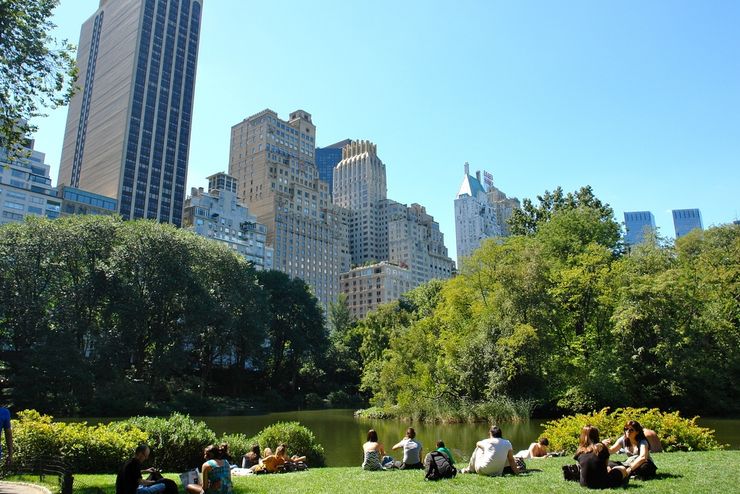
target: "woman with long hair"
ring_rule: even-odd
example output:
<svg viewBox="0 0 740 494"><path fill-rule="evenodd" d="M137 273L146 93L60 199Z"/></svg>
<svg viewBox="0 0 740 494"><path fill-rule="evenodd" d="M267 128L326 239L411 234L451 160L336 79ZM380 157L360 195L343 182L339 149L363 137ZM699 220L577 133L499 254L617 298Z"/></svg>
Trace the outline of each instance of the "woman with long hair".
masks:
<svg viewBox="0 0 740 494"><path fill-rule="evenodd" d="M628 457L625 461L612 464L625 466L628 475L636 475L643 479L648 479L655 475L657 468L650 457L650 445L643 428L639 422L630 420L625 423L624 430L624 434L617 439L612 446L608 439L603 442L608 446L610 453L615 453L621 450L627 453Z"/></svg>
<svg viewBox="0 0 740 494"><path fill-rule="evenodd" d="M621 486L627 477L626 469L620 466L608 467L609 449L600 441L599 430L595 427L588 425L583 427L579 439L579 445L574 458L578 462L580 469L580 484L585 487L596 489L608 488Z"/></svg>

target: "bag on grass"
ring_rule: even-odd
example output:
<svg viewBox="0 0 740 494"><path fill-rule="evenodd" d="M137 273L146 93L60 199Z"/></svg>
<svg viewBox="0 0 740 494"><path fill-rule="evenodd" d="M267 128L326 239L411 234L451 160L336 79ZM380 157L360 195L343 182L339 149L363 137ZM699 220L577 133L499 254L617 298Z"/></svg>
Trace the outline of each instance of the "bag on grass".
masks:
<svg viewBox="0 0 740 494"><path fill-rule="evenodd" d="M425 479L430 480L437 480L445 478L452 478L456 476L457 470L450 462L448 457L444 453L437 451L432 451L426 455L424 461Z"/></svg>
<svg viewBox="0 0 740 494"><path fill-rule="evenodd" d="M580 482L580 464L570 464L568 465L563 465L562 467L564 480L569 481L573 481Z"/></svg>
<svg viewBox="0 0 740 494"><path fill-rule="evenodd" d="M186 489L189 484L199 484L199 472L196 468L179 474L180 479L184 489Z"/></svg>

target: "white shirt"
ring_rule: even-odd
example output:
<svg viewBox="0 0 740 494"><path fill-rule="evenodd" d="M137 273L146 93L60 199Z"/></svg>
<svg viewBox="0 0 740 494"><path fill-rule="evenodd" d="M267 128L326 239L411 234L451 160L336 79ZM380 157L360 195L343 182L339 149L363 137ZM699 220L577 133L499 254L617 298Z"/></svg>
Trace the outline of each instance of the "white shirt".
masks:
<svg viewBox="0 0 740 494"><path fill-rule="evenodd" d="M500 438L491 438L480 441L483 446L483 452L477 454L475 465L477 473L492 476L500 476L503 472L508 460L508 452L512 450L512 445L508 440Z"/></svg>

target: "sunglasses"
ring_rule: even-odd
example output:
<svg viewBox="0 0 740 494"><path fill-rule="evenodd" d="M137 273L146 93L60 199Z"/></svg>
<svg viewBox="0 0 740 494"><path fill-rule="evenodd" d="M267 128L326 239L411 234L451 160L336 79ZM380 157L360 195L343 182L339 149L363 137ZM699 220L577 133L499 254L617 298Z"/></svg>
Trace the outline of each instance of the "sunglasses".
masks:
<svg viewBox="0 0 740 494"><path fill-rule="evenodd" d="M624 428L624 432L635 432L635 429L631 428Z"/></svg>

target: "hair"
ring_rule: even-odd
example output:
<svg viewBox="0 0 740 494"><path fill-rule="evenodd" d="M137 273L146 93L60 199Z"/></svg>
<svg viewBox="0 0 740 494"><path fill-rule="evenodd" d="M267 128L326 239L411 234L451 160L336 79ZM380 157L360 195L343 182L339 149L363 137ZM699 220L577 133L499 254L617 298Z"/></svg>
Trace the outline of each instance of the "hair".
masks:
<svg viewBox="0 0 740 494"><path fill-rule="evenodd" d="M636 438L637 445L639 445L642 440L646 441L648 445L648 449L650 448L649 443L645 435L644 430L640 423L634 420L630 420L625 423L625 428L630 428L634 429L637 435ZM624 441L625 446L632 446L631 442L627 434Z"/></svg>
<svg viewBox="0 0 740 494"><path fill-rule="evenodd" d="M437 440L436 445L437 448L444 448L446 447L444 441L440 440Z"/></svg>
<svg viewBox="0 0 740 494"><path fill-rule="evenodd" d="M378 442L378 436L377 432L373 429L370 429L367 434L367 442Z"/></svg>
<svg viewBox="0 0 740 494"><path fill-rule="evenodd" d="M220 449L218 445L212 444L207 446L204 450L204 454L207 458L212 459L219 459L220 453Z"/></svg>
<svg viewBox="0 0 740 494"><path fill-rule="evenodd" d="M275 456L282 456L286 455L286 451L287 447L285 444L279 444L275 452Z"/></svg>
<svg viewBox="0 0 740 494"><path fill-rule="evenodd" d="M138 455L146 452L146 451L150 449L150 448L147 444L143 443L142 443L138 445L135 450L135 455Z"/></svg>
<svg viewBox="0 0 740 494"><path fill-rule="evenodd" d="M582 428L579 440L579 446L576 452L577 456L579 454L593 452L596 445L600 443L599 429L590 425L587 425Z"/></svg>
<svg viewBox="0 0 740 494"><path fill-rule="evenodd" d="M219 448L219 454L218 459L229 459L229 448L227 443L221 443L218 448Z"/></svg>
<svg viewBox="0 0 740 494"><path fill-rule="evenodd" d="M495 425L490 428L489 432L491 437L496 438L501 438L502 436L502 432L499 426Z"/></svg>
<svg viewBox="0 0 740 494"><path fill-rule="evenodd" d="M250 451L258 457L260 456L260 448L259 444L255 444L257 443L253 444Z"/></svg>
<svg viewBox="0 0 740 494"><path fill-rule="evenodd" d="M608 460L610 455L608 447L599 441L598 443L594 445L592 451L599 459L604 460Z"/></svg>
<svg viewBox="0 0 740 494"><path fill-rule="evenodd" d="M414 429L415 428L409 427L406 431L406 437L410 438L411 439L415 438L416 433Z"/></svg>
<svg viewBox="0 0 740 494"><path fill-rule="evenodd" d="M538 442L542 445L545 446L549 446L549 441L547 438L543 437L541 438L540 438Z"/></svg>

